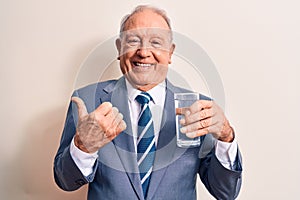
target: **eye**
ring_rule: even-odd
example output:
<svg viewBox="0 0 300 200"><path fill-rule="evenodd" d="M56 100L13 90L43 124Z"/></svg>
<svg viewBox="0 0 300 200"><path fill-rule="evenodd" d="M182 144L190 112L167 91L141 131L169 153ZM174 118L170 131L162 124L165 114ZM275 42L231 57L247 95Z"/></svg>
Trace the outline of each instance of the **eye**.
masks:
<svg viewBox="0 0 300 200"><path fill-rule="evenodd" d="M139 38L137 37L130 37L126 39L126 43L130 46L138 46L140 43L141 42Z"/></svg>
<svg viewBox="0 0 300 200"><path fill-rule="evenodd" d="M163 41L160 39L154 38L156 39L151 39L150 41L151 45L155 48L159 48L163 46Z"/></svg>

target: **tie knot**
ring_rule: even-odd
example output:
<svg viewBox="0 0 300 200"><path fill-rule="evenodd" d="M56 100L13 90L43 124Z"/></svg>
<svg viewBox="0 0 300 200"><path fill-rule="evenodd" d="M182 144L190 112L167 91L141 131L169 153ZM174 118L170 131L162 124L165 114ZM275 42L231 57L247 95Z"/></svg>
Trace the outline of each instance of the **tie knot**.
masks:
<svg viewBox="0 0 300 200"><path fill-rule="evenodd" d="M151 99L152 99L150 95L146 92L142 92L134 99L138 100L136 101L142 105L147 104L148 104Z"/></svg>

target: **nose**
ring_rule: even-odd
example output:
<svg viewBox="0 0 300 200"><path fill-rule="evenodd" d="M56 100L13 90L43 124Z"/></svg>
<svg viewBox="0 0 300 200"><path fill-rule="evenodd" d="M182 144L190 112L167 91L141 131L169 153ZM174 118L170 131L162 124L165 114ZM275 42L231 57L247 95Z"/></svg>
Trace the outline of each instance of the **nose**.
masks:
<svg viewBox="0 0 300 200"><path fill-rule="evenodd" d="M146 58L151 56L151 50L150 50L148 46L148 48L144 46L142 48L141 46L138 50L137 48L137 52L136 52L138 56L142 58Z"/></svg>

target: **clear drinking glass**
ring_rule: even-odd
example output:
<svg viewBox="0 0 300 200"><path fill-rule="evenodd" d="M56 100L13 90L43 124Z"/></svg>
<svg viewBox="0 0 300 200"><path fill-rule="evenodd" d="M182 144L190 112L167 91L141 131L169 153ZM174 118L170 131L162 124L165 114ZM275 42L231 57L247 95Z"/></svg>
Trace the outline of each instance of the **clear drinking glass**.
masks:
<svg viewBox="0 0 300 200"><path fill-rule="evenodd" d="M175 93L174 96L175 103L176 121L176 130L177 142L177 146L185 148L194 147L196 147L200 145L200 137L192 138L187 137L185 134L181 133L180 128L182 127L179 121L184 117L184 114L195 101L199 100L199 93Z"/></svg>

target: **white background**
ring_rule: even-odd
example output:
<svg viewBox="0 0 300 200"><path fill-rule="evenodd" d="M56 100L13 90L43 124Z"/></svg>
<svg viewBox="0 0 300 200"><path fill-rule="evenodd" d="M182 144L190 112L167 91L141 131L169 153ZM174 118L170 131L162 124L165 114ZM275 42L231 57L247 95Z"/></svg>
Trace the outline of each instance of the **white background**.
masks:
<svg viewBox="0 0 300 200"><path fill-rule="evenodd" d="M67 108L81 64L95 46L117 34L121 18L128 13L138 4L150 3L166 9L172 21L174 30L190 38L203 47L214 62L222 78L226 96L226 113L236 130L237 136L244 160L243 184L239 199L243 200L264 199L298 199L300 181L299 142L300 103L299 85L300 22L299 1L254 0L240 1L236 0L226 1L170 1L164 0L154 1L132 0L122 1L112 0L108 1L92 0L54 0L50 1L26 0L0 0L0 89L1 93L0 116L1 129L0 162L0 198L12 200L77 200L85 199L86 188L70 193L59 190L53 181L52 162L59 143ZM212 199L198 182L198 199ZM180 61L174 60L175 70L181 74ZM189 78L195 86L199 85L199 81Z"/></svg>

